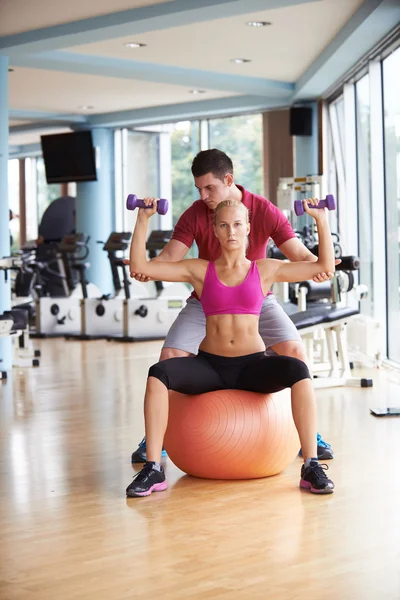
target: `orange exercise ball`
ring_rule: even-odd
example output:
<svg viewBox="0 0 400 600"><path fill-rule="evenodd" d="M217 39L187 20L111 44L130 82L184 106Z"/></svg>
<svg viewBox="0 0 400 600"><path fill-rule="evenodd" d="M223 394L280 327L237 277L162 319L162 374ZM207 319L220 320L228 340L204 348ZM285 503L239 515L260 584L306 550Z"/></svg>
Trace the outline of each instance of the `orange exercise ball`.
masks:
<svg viewBox="0 0 400 600"><path fill-rule="evenodd" d="M173 463L185 473L202 478L217 479L250 479L268 477L281 472L298 454L300 447L298 435L292 419L290 396L290 390L272 394L263 394L246 391L227 389L196 395L187 395L172 391L169 394L169 420L164 442L165 449Z"/></svg>

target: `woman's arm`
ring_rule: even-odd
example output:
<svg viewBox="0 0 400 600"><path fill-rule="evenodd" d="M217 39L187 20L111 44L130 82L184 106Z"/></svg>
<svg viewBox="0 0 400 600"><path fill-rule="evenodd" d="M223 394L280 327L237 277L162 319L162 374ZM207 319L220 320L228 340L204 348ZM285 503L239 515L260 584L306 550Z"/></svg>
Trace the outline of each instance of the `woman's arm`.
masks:
<svg viewBox="0 0 400 600"><path fill-rule="evenodd" d="M294 263L289 263L278 260L268 259L262 261L261 270L263 279L267 280L271 283L284 281L293 282L312 279L321 272L333 272L335 268L335 263L333 246L326 209L316 209L308 206L308 203L315 205L319 202L317 199L303 201L304 210L314 218L317 225L318 234L319 254L318 259L314 262L299 261Z"/></svg>
<svg viewBox="0 0 400 600"><path fill-rule="evenodd" d="M191 259L174 262L148 260L146 254L146 239L148 223L149 218L156 212L157 206L157 199L153 198L145 198L144 200L147 205L153 205L153 208L139 209L130 247L130 272L139 273L152 279L157 280L171 282L188 282L193 285L194 280L198 279L201 267L198 263L206 262L195 259Z"/></svg>

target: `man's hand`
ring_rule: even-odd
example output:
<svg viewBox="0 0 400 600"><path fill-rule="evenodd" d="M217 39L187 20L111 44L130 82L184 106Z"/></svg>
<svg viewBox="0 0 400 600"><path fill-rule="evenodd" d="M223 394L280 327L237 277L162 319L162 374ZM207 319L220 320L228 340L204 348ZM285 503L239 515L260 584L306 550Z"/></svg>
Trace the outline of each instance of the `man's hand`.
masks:
<svg viewBox="0 0 400 600"><path fill-rule="evenodd" d="M149 282L151 279L150 277L137 273L130 271L130 277L140 282L145 283ZM123 263L129 266L131 264L130 263L129 259L123 259Z"/></svg>
<svg viewBox="0 0 400 600"><path fill-rule="evenodd" d="M332 273L321 273L313 277L313 281L316 283L320 283L325 282L333 278L334 274ZM335 261L335 265L337 265L341 263L341 259L336 259Z"/></svg>

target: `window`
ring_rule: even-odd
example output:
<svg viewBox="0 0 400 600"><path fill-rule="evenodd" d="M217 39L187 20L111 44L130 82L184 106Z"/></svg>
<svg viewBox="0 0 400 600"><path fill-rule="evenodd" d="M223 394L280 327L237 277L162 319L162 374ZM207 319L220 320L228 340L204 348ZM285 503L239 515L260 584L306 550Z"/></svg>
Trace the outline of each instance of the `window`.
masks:
<svg viewBox="0 0 400 600"><path fill-rule="evenodd" d="M357 170L358 204L359 247L360 265L360 282L368 287L368 296L361 304L362 313L370 316L374 316L374 298L373 263L372 226L371 185L371 167L370 160L371 150L370 127L370 94L369 75L366 75L356 83L356 119L357 141Z"/></svg>
<svg viewBox="0 0 400 600"><path fill-rule="evenodd" d="M243 115L227 118L213 119L209 121L209 148L217 148L225 152L232 160L234 165L235 181L250 191L264 196L263 178L262 135L262 114L255 114L253 115Z"/></svg>
<svg viewBox="0 0 400 600"><path fill-rule="evenodd" d="M126 194L135 194L138 198L149 197L159 197L160 187L160 178L159 173L160 169L159 158L159 134L145 131L127 131L126 152L126 160L124 172L124 178ZM136 212L124 210L124 231L132 231L136 217ZM150 220L150 228L155 228L155 220Z"/></svg>
<svg viewBox="0 0 400 600"><path fill-rule="evenodd" d="M37 215L38 223L40 223L44 212L52 201L60 197L60 184L47 184L45 173L45 168L43 158L37 158L36 162L37 178L36 176L37 186Z"/></svg>
<svg viewBox="0 0 400 600"><path fill-rule="evenodd" d="M200 151L199 128L199 122L184 121L173 124L170 131L171 147L171 167L173 211L173 227L182 214L194 201L198 199L198 194L195 188L191 171L191 164L195 155Z"/></svg>
<svg viewBox="0 0 400 600"><path fill-rule="evenodd" d="M9 209L13 212L13 217L9 224L10 232L10 239L11 253L16 252L19 248L20 231L19 216L19 159L8 160L8 201Z"/></svg>
<svg viewBox="0 0 400 600"><path fill-rule="evenodd" d="M383 61L384 138L385 144L385 182L386 196L387 284L388 332L388 358L400 363L400 340L399 336L400 328L400 97L398 80L400 71L400 48L399 48Z"/></svg>

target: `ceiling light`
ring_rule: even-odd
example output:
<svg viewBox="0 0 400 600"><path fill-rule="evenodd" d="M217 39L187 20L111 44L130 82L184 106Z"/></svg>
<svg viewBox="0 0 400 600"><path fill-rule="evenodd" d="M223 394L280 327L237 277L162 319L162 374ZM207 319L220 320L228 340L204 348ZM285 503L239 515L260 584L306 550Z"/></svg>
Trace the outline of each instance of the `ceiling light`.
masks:
<svg viewBox="0 0 400 600"><path fill-rule="evenodd" d="M271 22L261 21L250 21L246 23L248 26L260 28L260 27L264 27L272 25L272 23Z"/></svg>
<svg viewBox="0 0 400 600"><path fill-rule="evenodd" d="M195 89L191 89L193 90L189 90L189 93L196 95L197 94L201 94L205 93L205 90Z"/></svg>
<svg viewBox="0 0 400 600"><path fill-rule="evenodd" d="M126 47L134 49L135 48L139 48L144 47L147 45L143 43L138 43L130 42L132 43L128 43L124 44Z"/></svg>
<svg viewBox="0 0 400 600"><path fill-rule="evenodd" d="M94 108L94 106L90 105L83 105L79 106L79 109L82 110L93 110Z"/></svg>
<svg viewBox="0 0 400 600"><path fill-rule="evenodd" d="M234 58L230 61L236 64L248 63L252 62L251 59L239 58Z"/></svg>

